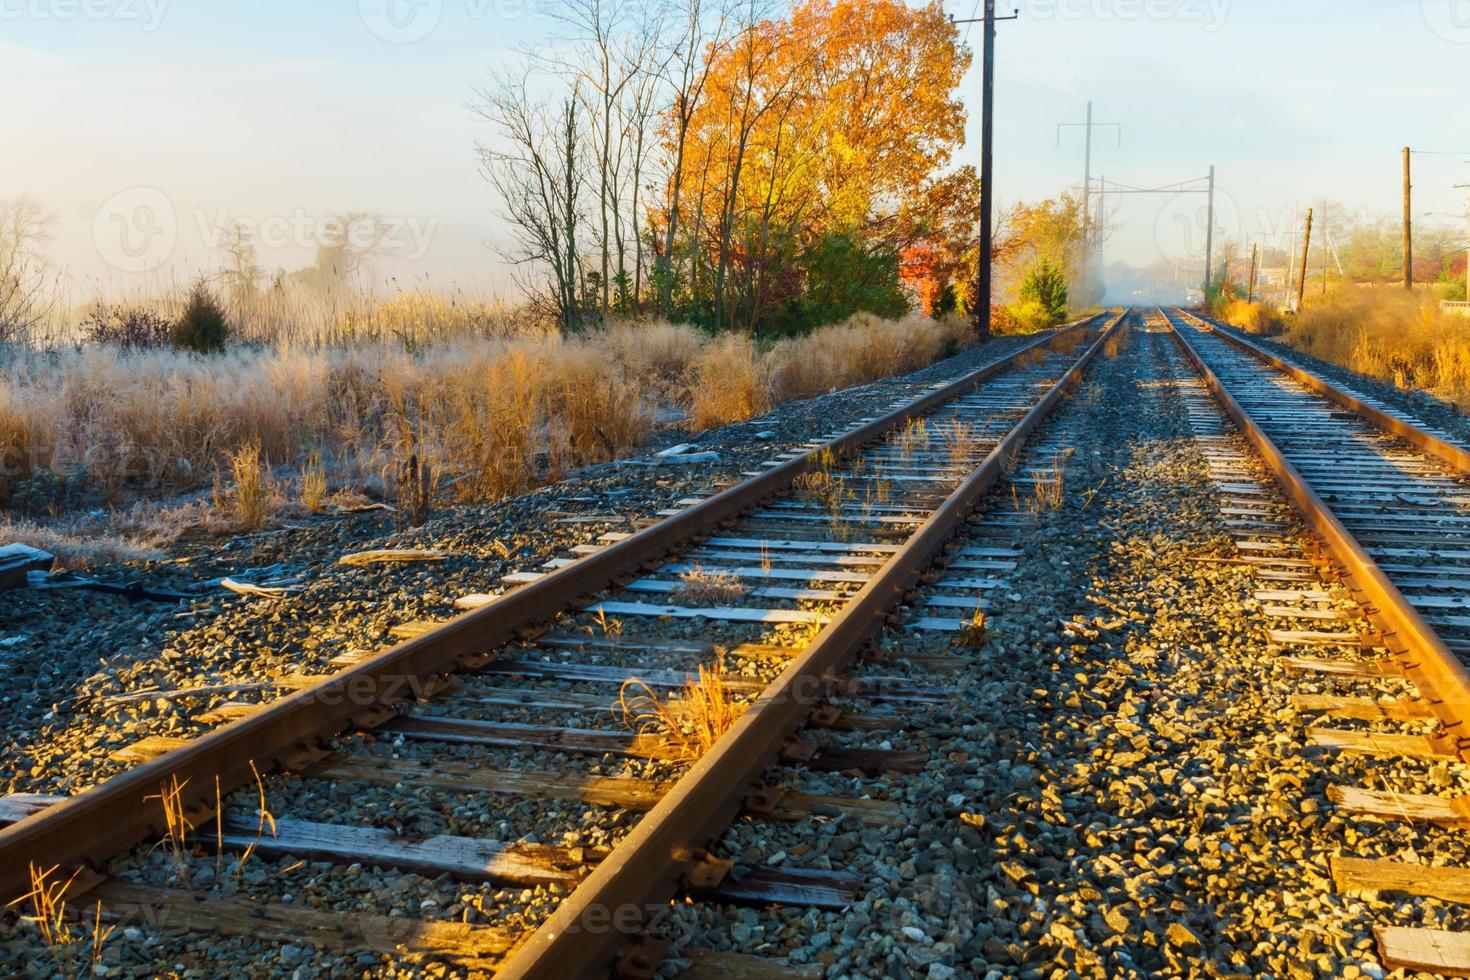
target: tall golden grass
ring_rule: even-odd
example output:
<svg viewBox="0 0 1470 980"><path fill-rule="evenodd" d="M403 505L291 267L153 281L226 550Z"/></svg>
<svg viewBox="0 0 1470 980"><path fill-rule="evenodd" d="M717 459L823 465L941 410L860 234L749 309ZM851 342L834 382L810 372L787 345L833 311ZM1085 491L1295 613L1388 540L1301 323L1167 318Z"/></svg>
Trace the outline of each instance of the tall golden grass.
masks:
<svg viewBox="0 0 1470 980"><path fill-rule="evenodd" d="M114 507L202 487L231 476L231 458L252 446L271 481L271 470L305 470L319 490L325 470L334 485L377 489L398 459L403 425L412 425L418 456L445 481L444 495L463 501L491 500L518 493L576 467L611 459L642 444L662 406L683 410L696 431L752 417L776 403L923 367L962 346L970 332L962 319L885 321L865 315L765 349L744 335L709 336L689 326L660 323L622 324L578 336L527 330L499 336L444 325L440 336L416 328L412 341L381 335L393 319L380 311L371 330L351 332L354 343L235 345L228 354L206 358L170 351L93 346L0 352L0 506L37 475L63 474ZM404 323L425 322L406 312Z"/></svg>
<svg viewBox="0 0 1470 980"><path fill-rule="evenodd" d="M1401 289L1344 287L1305 307L1290 324L1282 340L1307 354L1406 389L1420 389L1464 408L1470 408L1470 319L1443 312L1433 295L1407 292Z"/></svg>
<svg viewBox="0 0 1470 980"><path fill-rule="evenodd" d="M1251 334L1270 336L1279 335L1285 328L1285 321L1280 312L1274 305L1259 300L1249 303L1242 299L1232 298L1218 305L1214 311L1219 318Z"/></svg>

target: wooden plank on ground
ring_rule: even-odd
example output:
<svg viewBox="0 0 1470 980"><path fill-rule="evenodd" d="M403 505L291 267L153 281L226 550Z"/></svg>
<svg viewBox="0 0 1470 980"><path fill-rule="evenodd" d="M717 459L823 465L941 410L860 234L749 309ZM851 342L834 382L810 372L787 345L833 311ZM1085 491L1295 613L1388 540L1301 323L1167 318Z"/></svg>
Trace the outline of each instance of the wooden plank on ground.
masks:
<svg viewBox="0 0 1470 980"><path fill-rule="evenodd" d="M1286 656L1277 661L1284 667L1290 670L1345 676L1369 678L1379 678L1400 676L1399 672L1388 668L1376 661L1357 661Z"/></svg>
<svg viewBox="0 0 1470 980"><path fill-rule="evenodd" d="M642 616L660 618L710 619L731 622L824 624L830 619L827 615L813 612L797 610L718 606L707 607L665 606L647 603L610 601L597 603L584 607L584 611L598 612L615 616Z"/></svg>
<svg viewBox="0 0 1470 980"><path fill-rule="evenodd" d="M167 752L187 744L191 739L165 736L148 736L134 743L112 751L109 756L116 761L140 763L147 762Z"/></svg>
<svg viewBox="0 0 1470 980"><path fill-rule="evenodd" d="M1412 699L1388 699L1364 698L1317 694L1298 694L1291 697L1292 707L1301 712L1320 712L1338 717L1369 721L1378 720L1410 721L1434 717L1433 713L1425 702Z"/></svg>
<svg viewBox="0 0 1470 980"><path fill-rule="evenodd" d="M840 772L857 771L873 775L885 773L913 774L922 772L932 757L926 752L911 752L877 749L852 748L823 750L801 764L810 769L826 772Z"/></svg>
<svg viewBox="0 0 1470 980"><path fill-rule="evenodd" d="M1335 784L1328 787L1327 794L1340 810L1350 813L1369 815L1387 819L1430 822L1456 826L1470 826L1470 797L1445 797L1422 794L1403 794Z"/></svg>
<svg viewBox="0 0 1470 980"><path fill-rule="evenodd" d="M1445 976L1470 976L1470 933L1443 930L1388 926L1374 928L1382 962L1387 968L1427 972Z"/></svg>
<svg viewBox="0 0 1470 980"><path fill-rule="evenodd" d="M339 564L354 566L365 566L383 564L442 561L451 556L448 552L428 549L377 549L343 555L339 560Z"/></svg>
<svg viewBox="0 0 1470 980"><path fill-rule="evenodd" d="M51 805L62 801L67 797L47 794L11 794L0 798L0 827L15 823Z"/></svg>
<svg viewBox="0 0 1470 980"><path fill-rule="evenodd" d="M822 976L821 966L790 964L785 960L745 954L707 950L693 950L685 953L691 964L676 975L679 980L813 980Z"/></svg>
<svg viewBox="0 0 1470 980"><path fill-rule="evenodd" d="M851 872L760 866L737 878L728 874L716 888L694 894L720 901L738 904L802 906L842 911L861 898L863 878Z"/></svg>
<svg viewBox="0 0 1470 980"><path fill-rule="evenodd" d="M49 571L54 565L54 556L47 552L22 544L0 545L0 592L27 586L29 571Z"/></svg>
<svg viewBox="0 0 1470 980"><path fill-rule="evenodd" d="M611 754L632 757L676 761L688 758L685 750L668 738L625 732L455 718L446 716L418 715L395 718L378 731L424 740L491 747L534 748L581 754Z"/></svg>
<svg viewBox="0 0 1470 980"><path fill-rule="evenodd" d="M1470 869L1338 856L1330 858L1331 873L1338 892L1385 892L1440 899L1447 902L1470 903Z"/></svg>
<svg viewBox="0 0 1470 980"><path fill-rule="evenodd" d="M108 880L87 893L86 902L100 902L104 919L137 925L161 932L203 931L228 936L244 936L270 943L304 943L333 952L370 951L392 955L404 950L455 961L471 969L492 970L522 937L516 932L487 926L360 913L344 916L339 911L315 909L305 905L268 903L237 896L227 897Z"/></svg>
<svg viewBox="0 0 1470 980"><path fill-rule="evenodd" d="M1306 732L1308 741L1312 746L1325 749L1354 752L1377 756L1428 759L1444 758L1451 753L1422 734L1392 734L1313 727L1309 727Z"/></svg>
<svg viewBox="0 0 1470 980"><path fill-rule="evenodd" d="M491 882L529 886L553 883L571 885L583 878L588 863L605 857L605 851L527 843L508 843L487 839L445 835L405 837L381 828L325 823L282 817L261 835L256 821L229 817L223 824L223 847L236 851L253 847L256 854L272 857L294 856L302 859L392 868L432 877L442 874L467 882ZM210 845L221 838L212 821L195 829L199 841Z"/></svg>
<svg viewBox="0 0 1470 980"><path fill-rule="evenodd" d="M334 756L303 774L308 778L332 780L353 780L412 788L422 787L464 792L480 792L577 801L644 812L653 808L673 784L641 779L587 775L576 772L496 769L447 760L424 764L375 756ZM890 801L786 792L767 818L796 821L818 814L847 815L869 826L890 826L902 822L902 807Z"/></svg>
<svg viewBox="0 0 1470 980"><path fill-rule="evenodd" d="M1373 635L1344 632L1332 632L1297 630L1267 630L1267 640L1274 644L1284 646L1298 645L1321 646L1343 646L1364 647L1377 645L1382 639Z"/></svg>

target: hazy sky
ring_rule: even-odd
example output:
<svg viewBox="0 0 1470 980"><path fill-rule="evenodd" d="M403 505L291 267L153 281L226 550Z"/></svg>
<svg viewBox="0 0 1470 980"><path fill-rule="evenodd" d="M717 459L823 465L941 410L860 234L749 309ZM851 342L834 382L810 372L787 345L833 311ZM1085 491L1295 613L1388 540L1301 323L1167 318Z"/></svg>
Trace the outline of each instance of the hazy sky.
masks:
<svg viewBox="0 0 1470 980"><path fill-rule="evenodd" d="M264 257L271 265L297 266L309 260L316 224L337 212L370 210L394 222L397 255L380 270L490 290L505 283L504 271L485 243L500 236L489 192L478 174L472 140L486 135L465 105L472 84L517 44L541 39L553 25L537 0L0 0L0 77L8 138L0 160L0 197L28 193L58 214L50 254L81 282L126 283L126 273L164 258L181 275L219 259L209 240L234 217L251 218L275 244ZM1065 129L1058 147L1056 123L1080 120L1085 99L1094 99L1098 120L1122 123L1122 146L1111 129L1096 133L1093 173L1143 187L1194 177L1217 165L1221 220L1233 237L1286 235L1297 208L1329 199L1372 214L1398 210L1401 146L1457 152L1416 158L1416 211L1464 212L1470 161L1470 0L1001 0L1002 9L1019 6L1022 18L999 26L996 189L1002 200L1046 197L1082 180L1082 131ZM1203 197L1137 196L1120 200L1108 258L1143 264L1201 249L1200 234L1186 234ZM962 153L978 157L978 109L972 107L971 142ZM947 0L956 17L972 16L976 0ZM978 68L966 82L964 99L978 108Z"/></svg>

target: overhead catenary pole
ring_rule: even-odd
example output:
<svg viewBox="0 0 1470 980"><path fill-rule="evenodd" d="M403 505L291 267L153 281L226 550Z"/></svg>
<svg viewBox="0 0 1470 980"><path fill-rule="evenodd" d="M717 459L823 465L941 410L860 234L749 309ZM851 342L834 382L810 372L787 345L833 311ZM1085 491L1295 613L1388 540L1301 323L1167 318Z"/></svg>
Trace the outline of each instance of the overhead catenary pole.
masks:
<svg viewBox="0 0 1470 980"><path fill-rule="evenodd" d="M1079 271L1081 290L1081 297L1084 302L1091 301L1088 286L1091 235L1089 211L1090 176L1093 118L1093 103L1088 99L1086 111L1086 126L1083 197L1083 232L1081 266Z"/></svg>
<svg viewBox="0 0 1470 980"><path fill-rule="evenodd" d="M1307 265L1307 260L1312 228L1313 210L1309 207L1306 213L1304 236L1302 243L1300 267L1301 268L1297 295L1297 303L1296 308L1299 313L1302 309L1304 302L1304 294L1308 270Z"/></svg>
<svg viewBox="0 0 1470 980"><path fill-rule="evenodd" d="M1212 163L1209 170L1208 181L1208 199L1204 280L1203 287L1206 300L1208 300L1212 282L1212 255L1214 219L1215 167Z"/></svg>
<svg viewBox="0 0 1470 980"><path fill-rule="evenodd" d="M1412 251L1411 183L1411 149L1407 145L1403 150L1403 270L1405 288L1412 290L1413 284Z"/></svg>
<svg viewBox="0 0 1470 980"><path fill-rule="evenodd" d="M1118 141L1121 146L1121 123L1094 123L1093 103L1090 99L1086 104L1085 122L1080 124L1067 122L1057 124L1057 145L1060 146L1062 129L1081 126L1085 131L1084 176L1081 207L1083 224L1082 233L1082 256L1078 272L1080 283L1079 295L1086 301L1091 299L1089 285L1091 274L1090 266L1096 229L1101 229L1101 221L1093 222L1091 207L1091 189L1092 133L1095 128L1114 127L1118 133Z"/></svg>
<svg viewBox="0 0 1470 980"><path fill-rule="evenodd" d="M1467 240L1466 291L1466 300L1470 302L1470 239ZM1466 211L1467 223L1470 223L1470 200L1467 200ZM1457 189L1470 189L1470 183L1455 185ZM1470 230L1470 225L1467 225L1467 230Z"/></svg>
<svg viewBox="0 0 1470 980"><path fill-rule="evenodd" d="M1251 262L1248 283L1248 290L1247 305L1254 303L1254 288L1256 281L1257 271L1258 243L1253 243L1252 247Z"/></svg>

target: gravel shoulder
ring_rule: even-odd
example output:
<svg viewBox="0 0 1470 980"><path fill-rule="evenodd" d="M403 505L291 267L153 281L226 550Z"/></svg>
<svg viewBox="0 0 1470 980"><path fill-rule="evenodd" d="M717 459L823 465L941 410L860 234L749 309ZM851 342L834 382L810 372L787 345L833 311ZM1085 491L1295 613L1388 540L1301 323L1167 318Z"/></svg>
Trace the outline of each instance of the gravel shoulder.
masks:
<svg viewBox="0 0 1470 980"><path fill-rule="evenodd" d="M109 753L148 735L193 736L207 729L190 718L234 698L229 694L117 703L119 695L269 680L283 675L323 672L334 655L390 645L392 626L414 620L448 618L455 598L493 590L503 574L536 566L608 531L632 529L633 522L719 481L734 480L771 456L880 411L893 402L1002 356L1031 338L1003 336L918 372L779 407L758 418L691 437L662 431L649 452L678 441L721 455L717 463L653 467L626 460L589 468L535 492L487 506L441 508L424 527L401 531L385 513L312 520L228 539L181 544L164 560L99 569L98 578L185 591L226 575L252 582L266 576L303 576L305 591L282 600L243 598L216 588L189 602L149 602L75 589L0 592L0 664L7 681L0 689L0 787L9 792L74 793L124 768ZM441 563L347 568L335 564L343 554L385 546L449 551L451 558Z"/></svg>
<svg viewBox="0 0 1470 980"><path fill-rule="evenodd" d="M1016 536L1026 555L1005 593L987 601L995 636L977 653L894 629L879 643L889 655L966 655L962 669L933 677L966 691L945 712L893 741L931 752L923 775L846 782L843 789L901 802L905 818L897 828L859 828L834 820L818 836L748 819L727 831L719 850L738 861L826 861L864 875L865 897L842 913L679 906L663 926L682 953L707 947L765 956L836 977L922 977L1385 976L1375 957L1372 927L1387 921L1463 927L1464 911L1446 903L1399 902L1334 893L1328 864L1330 855L1422 857L1425 863L1463 864L1467 847L1453 831L1338 816L1325 794L1333 782L1442 793L1470 786L1462 766L1325 754L1311 749L1289 695L1333 688L1282 668L1281 649L1266 642L1254 577L1238 562L1203 455L1173 384L1188 374L1166 335L1135 331L1129 350L1093 369L1089 384L1053 421L1076 451L1067 471L1067 502ZM811 792L811 774L778 774Z"/></svg>

